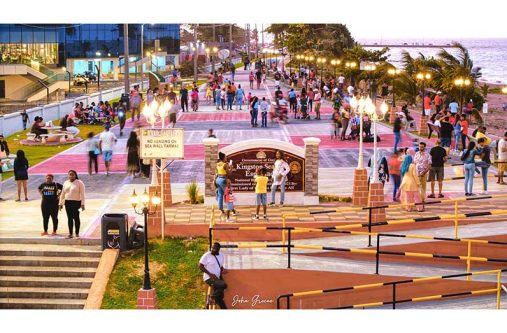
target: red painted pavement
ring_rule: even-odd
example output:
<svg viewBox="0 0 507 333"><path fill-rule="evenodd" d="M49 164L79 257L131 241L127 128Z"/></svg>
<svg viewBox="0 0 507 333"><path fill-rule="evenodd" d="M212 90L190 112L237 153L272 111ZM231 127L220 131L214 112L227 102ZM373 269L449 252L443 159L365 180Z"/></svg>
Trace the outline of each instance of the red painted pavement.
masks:
<svg viewBox="0 0 507 333"><path fill-rule="evenodd" d="M181 114L178 120L179 121L205 122L208 121L244 121L252 119L249 112L245 110L241 112L234 112L226 111L214 113L199 113L199 111L195 113L189 113Z"/></svg>
<svg viewBox="0 0 507 333"><path fill-rule="evenodd" d="M59 154L53 158L45 161L29 169L29 174L44 174L49 172L54 173L66 173L70 170L76 170L77 173L88 173L88 158L87 154ZM110 171L113 172L126 172L127 154L114 154ZM105 167L101 154L98 159L99 168L99 172L105 172Z"/></svg>

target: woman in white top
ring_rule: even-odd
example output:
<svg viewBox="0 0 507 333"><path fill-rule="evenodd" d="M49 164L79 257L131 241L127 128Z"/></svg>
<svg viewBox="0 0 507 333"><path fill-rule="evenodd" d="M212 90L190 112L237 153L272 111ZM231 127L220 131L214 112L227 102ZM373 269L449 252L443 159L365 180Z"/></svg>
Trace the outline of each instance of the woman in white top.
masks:
<svg viewBox="0 0 507 333"><path fill-rule="evenodd" d="M76 171L70 170L68 173L68 180L63 184L63 188L60 197L59 205L60 211L65 206L68 222L69 234L66 238L73 238L73 228L75 223L75 232L76 238L79 238L80 220L79 209L85 211L85 186L83 182L79 180Z"/></svg>
<svg viewBox="0 0 507 333"><path fill-rule="evenodd" d="M285 159L283 152L279 150L277 150L275 155L276 159L272 173L272 178L273 180L271 188L271 193L272 199L270 205L271 206L275 205L275 196L277 187L280 186L281 195L280 200L280 205L284 205L285 193L285 184L287 180L287 175L290 171L290 168L288 164Z"/></svg>

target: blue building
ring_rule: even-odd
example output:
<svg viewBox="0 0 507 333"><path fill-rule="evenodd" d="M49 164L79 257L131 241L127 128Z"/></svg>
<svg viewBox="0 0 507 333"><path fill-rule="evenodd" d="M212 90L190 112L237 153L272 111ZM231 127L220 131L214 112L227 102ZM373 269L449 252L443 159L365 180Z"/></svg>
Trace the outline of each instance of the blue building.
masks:
<svg viewBox="0 0 507 333"><path fill-rule="evenodd" d="M0 24L0 63L19 63L36 62L49 67L65 67L74 74L82 73L86 71L96 72L98 67L105 79L116 77L120 66L123 64L124 46L123 24ZM169 65L176 65L180 44L180 29L179 24L129 24L129 52L131 64L130 72L139 71L142 64L146 70L159 70ZM149 52L150 56L148 61L141 56L141 35L142 31L144 39L143 46L145 55Z"/></svg>

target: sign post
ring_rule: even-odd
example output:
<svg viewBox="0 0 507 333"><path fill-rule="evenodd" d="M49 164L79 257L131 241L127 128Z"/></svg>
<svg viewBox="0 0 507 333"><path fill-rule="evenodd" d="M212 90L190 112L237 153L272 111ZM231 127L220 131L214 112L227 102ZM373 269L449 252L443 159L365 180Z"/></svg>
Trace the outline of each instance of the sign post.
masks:
<svg viewBox="0 0 507 333"><path fill-rule="evenodd" d="M140 154L142 159L159 159L162 161L165 159L184 159L184 128L142 128L140 138ZM165 168L161 163L160 171L161 193L161 236L164 240L165 217L164 176L163 172ZM152 171L156 173L156 168Z"/></svg>

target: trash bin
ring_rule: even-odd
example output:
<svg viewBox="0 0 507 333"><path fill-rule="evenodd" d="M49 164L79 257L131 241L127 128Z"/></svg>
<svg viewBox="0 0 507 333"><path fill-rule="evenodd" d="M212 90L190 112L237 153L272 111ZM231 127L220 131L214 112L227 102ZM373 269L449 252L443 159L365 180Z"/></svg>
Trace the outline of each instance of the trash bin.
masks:
<svg viewBox="0 0 507 333"><path fill-rule="evenodd" d="M119 249L123 251L127 250L128 230L128 214L103 214L101 222L102 248L105 249L110 248L115 249Z"/></svg>
<svg viewBox="0 0 507 333"><path fill-rule="evenodd" d="M128 241L128 248L131 249L137 249L143 247L144 243L144 226L136 223L134 223L134 224L131 228L130 226Z"/></svg>

